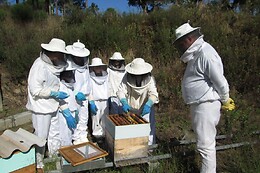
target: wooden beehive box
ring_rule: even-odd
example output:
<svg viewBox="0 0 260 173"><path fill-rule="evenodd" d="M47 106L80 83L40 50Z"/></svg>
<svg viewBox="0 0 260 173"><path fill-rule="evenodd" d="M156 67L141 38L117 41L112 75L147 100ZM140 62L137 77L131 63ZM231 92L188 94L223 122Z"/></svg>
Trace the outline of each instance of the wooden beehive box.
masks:
<svg viewBox="0 0 260 173"><path fill-rule="evenodd" d="M0 137L0 172L3 173L10 173L8 172L16 173L20 173L24 172L29 173L34 173L35 171L35 146L37 145L41 147L45 145L46 141L45 139L42 139L35 135L21 128L14 132L10 130L5 130L3 134Z"/></svg>
<svg viewBox="0 0 260 173"><path fill-rule="evenodd" d="M138 124L119 125L113 121L113 116L119 116L117 115L108 115L105 120L106 142L111 153L110 153L113 157L114 162L131 159L138 158L147 157L148 155L148 144L150 129L150 123L149 123L140 117L144 122L145 123L139 124Z"/></svg>

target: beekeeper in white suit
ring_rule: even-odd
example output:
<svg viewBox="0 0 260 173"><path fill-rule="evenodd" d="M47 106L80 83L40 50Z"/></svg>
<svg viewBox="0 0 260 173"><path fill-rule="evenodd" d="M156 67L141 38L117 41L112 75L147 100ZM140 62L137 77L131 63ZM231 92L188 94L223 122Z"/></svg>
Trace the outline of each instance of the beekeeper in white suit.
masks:
<svg viewBox="0 0 260 173"><path fill-rule="evenodd" d="M123 105L123 111L126 113L130 111L135 114L140 115L150 123L150 128L149 145L155 144L155 118L154 109L153 105L159 102L158 94L156 85L154 77L150 74L153 68L152 65L146 62L141 58L135 58L131 63L127 64L125 68L127 73L125 75L118 89L117 95Z"/></svg>
<svg viewBox="0 0 260 173"><path fill-rule="evenodd" d="M73 45L67 45L66 49L70 55L67 57L72 60L72 66L76 68L75 73L75 79L76 83L74 85L74 92L77 102L80 106L79 111L79 121L77 127L74 132L73 138L74 144L77 144L89 141L87 137L88 133L87 127L89 116L88 107L89 99L91 98L90 93L92 89L90 82L89 67L89 60L88 56L90 55L90 51L85 47L85 45L78 40L78 41L73 43Z"/></svg>
<svg viewBox="0 0 260 173"><path fill-rule="evenodd" d="M70 96L68 98L59 101L60 104L59 109L56 116L51 118L51 123L48 138L48 145L49 155L50 157L57 156L58 154L58 149L63 146L67 146L72 145L73 137L75 131L79 120L78 114L79 114L80 105L77 102L74 92L75 77L74 72L75 74L75 68L72 67L72 63L70 59L67 59L68 65L63 72L60 73L60 87L59 91L61 91L66 93Z"/></svg>
<svg viewBox="0 0 260 173"><path fill-rule="evenodd" d="M183 98L186 104L190 105L190 109L192 118L192 124L197 140L197 149L202 157L201 173L216 173L216 150L215 146L216 126L219 123L221 104L223 109L229 110L233 110L235 107L234 101L229 97L229 86L227 81L223 74L223 66L221 58L216 51L211 45L204 41L203 36L200 32L200 27L192 28L189 23L185 23L176 29L176 39L174 43L175 46L181 55L181 60L187 65L182 82L182 90Z"/></svg>
<svg viewBox="0 0 260 173"><path fill-rule="evenodd" d="M108 71L109 79L109 98L108 102L109 106L109 114L122 114L122 105L116 94L116 93L118 90L118 88L125 74L125 60L122 56L120 52L115 52L109 59Z"/></svg>
<svg viewBox="0 0 260 173"><path fill-rule="evenodd" d="M50 125L51 117L55 117L59 106L59 101L68 97L67 93L59 91L60 84L60 80L58 76L64 69L67 65L64 54L68 53L65 49L65 42L60 39L54 38L47 44L41 44L42 50L40 54L40 57L35 60L30 70L28 78L28 101L25 107L32 112L32 121L35 131L34 133L38 136L44 139L47 139ZM43 165L43 160L45 149L45 147L40 147L36 146L36 157L37 171L39 172L43 171L44 163Z"/></svg>
<svg viewBox="0 0 260 173"><path fill-rule="evenodd" d="M109 112L108 109L108 80L107 65L103 63L101 59L97 57L96 57L92 59L91 65L89 65L90 69L90 75L92 86L92 92L93 100L90 101L90 108L92 120L92 134L97 142L101 142L104 138L105 133L104 128L104 120L105 116L107 116Z"/></svg>

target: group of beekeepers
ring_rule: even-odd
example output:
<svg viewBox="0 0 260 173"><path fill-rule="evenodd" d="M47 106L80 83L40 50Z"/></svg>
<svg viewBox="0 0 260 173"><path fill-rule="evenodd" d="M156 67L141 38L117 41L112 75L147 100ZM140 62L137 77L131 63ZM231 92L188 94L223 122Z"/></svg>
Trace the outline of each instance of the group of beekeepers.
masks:
<svg viewBox="0 0 260 173"><path fill-rule="evenodd" d="M28 100L26 108L32 112L32 122L36 135L47 140L49 156L52 157L58 154L58 149L62 146L67 146L88 142L88 131L91 131L95 142L104 139L105 133L105 129L104 117L110 114L119 114L131 112L141 116L151 123L151 131L149 139L149 144L154 143L155 129L155 122L153 105L159 101L158 94L154 79L151 73L153 66L146 62L141 58L136 58L130 63L125 66L125 59L120 52L115 52L109 59L108 65L103 63L101 58L94 57L89 65L89 59L90 51L79 40L67 46L63 40L54 37L48 44L41 44L42 50L39 57L35 60L30 70L28 78ZM37 171L42 172L44 167L43 160L46 148L44 147L36 147L36 157ZM88 130L88 121L90 115L91 119L92 128Z"/></svg>
<svg viewBox="0 0 260 173"><path fill-rule="evenodd" d="M89 65L89 59L90 51L79 41L67 46L63 40L54 37L48 44L41 44L42 51L31 67L28 78L28 102L26 106L32 113L32 120L36 135L42 138L47 139L49 155L52 156L57 154L57 150L62 146L77 144L88 141L88 130L90 130L95 140L103 139L105 134L104 126L104 117L110 114L119 114L131 112L141 116L150 123L150 133L148 145L155 144L155 127L154 104L158 103L159 99L155 80L151 73L153 67L142 58L133 58L132 62L125 66L125 61L120 52L115 52L109 59L108 65L103 63L101 58L95 56ZM185 103L190 105L190 113L192 117L192 126L196 135L197 145L197 149L202 158L201 173L216 173L216 151L215 147L216 127L220 118L220 108L230 111L236 108L234 102L229 96L229 86L224 74L223 65L220 57L215 49L208 43L204 41L203 36L200 32L200 27L191 27L188 21L175 30L176 38L173 44L180 54L183 62L187 65L182 82L182 92ZM42 172L44 167L43 160L45 151L45 147L36 147L37 169L38 172ZM92 128L88 129L87 123L90 115L92 120Z"/></svg>

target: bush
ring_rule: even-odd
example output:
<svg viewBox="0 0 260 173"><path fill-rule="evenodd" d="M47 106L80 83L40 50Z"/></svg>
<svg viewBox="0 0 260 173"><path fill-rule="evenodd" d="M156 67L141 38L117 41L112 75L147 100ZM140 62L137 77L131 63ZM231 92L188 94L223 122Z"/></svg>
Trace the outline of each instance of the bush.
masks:
<svg viewBox="0 0 260 173"><path fill-rule="evenodd" d="M42 10L38 10L34 12L33 15L33 20L35 20L37 22L41 22L47 19L48 16L46 12Z"/></svg>
<svg viewBox="0 0 260 173"><path fill-rule="evenodd" d="M75 6L68 6L65 10L65 12L64 16L65 20L64 22L69 25L80 24L83 22L85 16L83 12L79 7Z"/></svg>
<svg viewBox="0 0 260 173"><path fill-rule="evenodd" d="M33 8L30 6L26 4L17 4L13 6L12 5L11 11L11 15L13 19L21 22L29 22L33 20Z"/></svg>
<svg viewBox="0 0 260 173"><path fill-rule="evenodd" d="M7 15L7 13L4 9L0 9L0 21L3 21L1 23L4 21Z"/></svg>

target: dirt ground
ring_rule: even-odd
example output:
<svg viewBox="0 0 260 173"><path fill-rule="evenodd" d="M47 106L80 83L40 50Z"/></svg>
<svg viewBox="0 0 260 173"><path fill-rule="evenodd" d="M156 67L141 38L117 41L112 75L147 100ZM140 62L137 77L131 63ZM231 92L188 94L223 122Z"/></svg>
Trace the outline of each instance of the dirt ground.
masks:
<svg viewBox="0 0 260 173"><path fill-rule="evenodd" d="M11 78L10 74L6 73L2 68L0 68L1 80L1 87L3 102L3 111L0 111L0 118L2 118L22 112L26 110L25 106L27 101L27 85L26 80L23 81L19 83L15 83L12 81L15 81Z"/></svg>

